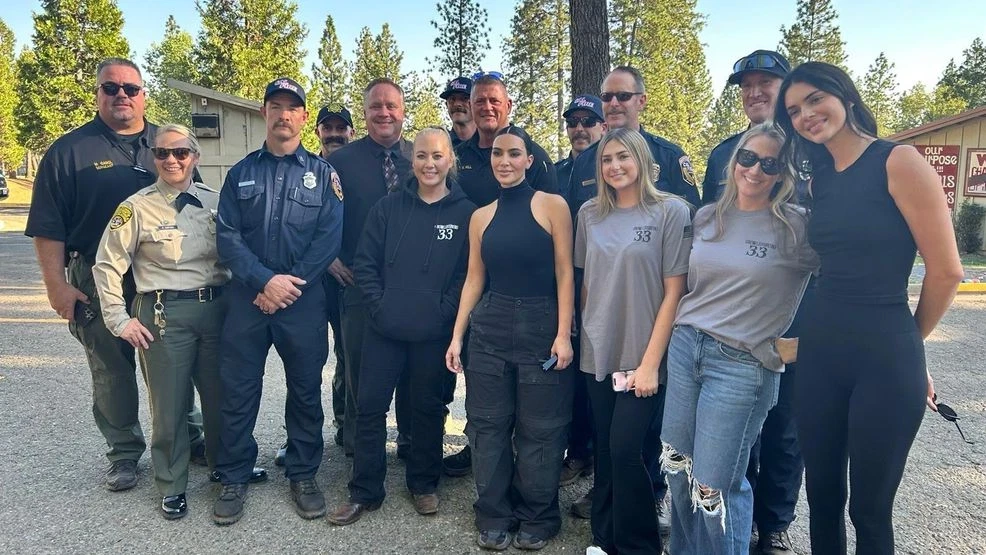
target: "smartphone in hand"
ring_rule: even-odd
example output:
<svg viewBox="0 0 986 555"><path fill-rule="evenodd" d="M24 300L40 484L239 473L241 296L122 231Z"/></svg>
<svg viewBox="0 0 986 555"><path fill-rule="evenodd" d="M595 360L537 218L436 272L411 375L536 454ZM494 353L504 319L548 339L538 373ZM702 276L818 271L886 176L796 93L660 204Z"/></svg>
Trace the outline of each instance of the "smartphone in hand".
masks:
<svg viewBox="0 0 986 555"><path fill-rule="evenodd" d="M558 357L556 355L552 355L551 357L543 361L542 368L543 371L547 372L554 369L557 365L558 361Z"/></svg>
<svg viewBox="0 0 986 555"><path fill-rule="evenodd" d="M628 371L621 371L615 372L611 375L613 390L616 392L627 392L632 391L636 388L627 388L629 378L634 375L635 371L633 370Z"/></svg>
<svg viewBox="0 0 986 555"><path fill-rule="evenodd" d="M74 307L74 319L77 325L84 327L88 326L92 321L96 319L97 315L91 306L87 304L77 300Z"/></svg>

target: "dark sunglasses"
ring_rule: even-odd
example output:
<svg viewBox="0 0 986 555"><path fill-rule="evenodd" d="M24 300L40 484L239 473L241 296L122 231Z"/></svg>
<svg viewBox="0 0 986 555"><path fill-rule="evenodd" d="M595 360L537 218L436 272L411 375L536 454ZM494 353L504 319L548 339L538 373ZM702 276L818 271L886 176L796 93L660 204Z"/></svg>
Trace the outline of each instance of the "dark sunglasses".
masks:
<svg viewBox="0 0 986 555"><path fill-rule="evenodd" d="M471 78L474 82L475 81L483 77L490 77L499 81L503 81L504 76L501 72L493 71L484 71L480 70L480 71L473 74Z"/></svg>
<svg viewBox="0 0 986 555"><path fill-rule="evenodd" d="M760 162L761 171L767 175L777 175L780 171L780 163L776 157L766 157L762 158L752 151L744 149L738 149L737 154L737 163L746 168L751 168Z"/></svg>
<svg viewBox="0 0 986 555"><path fill-rule="evenodd" d="M938 413L947 421L954 423L962 439L968 444L974 444L974 442L967 439L958 424L959 417L954 409L944 403L937 402L937 393L933 398Z"/></svg>
<svg viewBox="0 0 986 555"><path fill-rule="evenodd" d="M581 124L586 129L594 127L601 122L598 118L590 116L586 116L582 117L571 117L565 118L566 124L568 128L574 128Z"/></svg>
<svg viewBox="0 0 986 555"><path fill-rule="evenodd" d="M158 160L166 160L172 154L176 160L183 161L189 158L189 157L194 151L190 148L185 147L173 148L154 147L150 149Z"/></svg>
<svg viewBox="0 0 986 555"><path fill-rule="evenodd" d="M628 92L623 91L619 92L604 92L600 94L600 97L603 102L610 102L614 97L620 102L626 102L635 96L645 94L642 92Z"/></svg>
<svg viewBox="0 0 986 555"><path fill-rule="evenodd" d="M738 60L733 67L733 74L742 71L766 69L770 69L778 67L783 67L781 62L773 56L769 54L756 54L756 55L745 57Z"/></svg>
<svg viewBox="0 0 986 555"><path fill-rule="evenodd" d="M127 96L132 98L138 95L143 90L143 86L128 83L122 85L111 82L108 82L98 85L107 96L116 96L121 89L121 87Z"/></svg>

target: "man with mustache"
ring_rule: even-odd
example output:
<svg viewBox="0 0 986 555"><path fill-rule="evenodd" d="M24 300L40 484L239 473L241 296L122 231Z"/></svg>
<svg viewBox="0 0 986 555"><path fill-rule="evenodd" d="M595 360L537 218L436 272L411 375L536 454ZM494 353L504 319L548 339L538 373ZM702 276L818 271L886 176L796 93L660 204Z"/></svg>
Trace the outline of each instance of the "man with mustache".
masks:
<svg viewBox="0 0 986 555"><path fill-rule="evenodd" d="M98 243L117 206L133 194L156 181L152 150L157 127L144 119L146 95L139 69L131 60L109 57L96 67L95 98L98 111L94 119L57 139L42 158L34 184L32 200L25 234L33 239L50 306L68 323L69 330L85 349L93 382L93 417L109 448L106 455L111 463L105 477L105 487L111 491L128 490L137 484L137 463L146 446L138 416L139 405L134 348L129 343L112 335L103 322L92 274ZM201 415L191 402L188 427L192 448L192 462L205 465L205 448L201 425ZM124 275L124 297L129 307L136 293L132 273Z"/></svg>
<svg viewBox="0 0 986 555"><path fill-rule="evenodd" d="M472 88L472 79L460 76L450 81L447 85L445 90L440 96L446 103L447 110L453 127L449 130L453 148L457 147L461 143L470 139L476 131L476 126L472 119L470 107L470 96Z"/></svg>
<svg viewBox="0 0 986 555"><path fill-rule="evenodd" d="M584 94L576 97L563 114L566 124L566 131L570 140L571 148L569 156L555 163L555 167L560 193L568 199L568 186L574 163L580 154L600 140L607 130L605 119L602 109L602 101L596 96ZM577 210L573 214L573 221Z"/></svg>
<svg viewBox="0 0 986 555"><path fill-rule="evenodd" d="M320 156L325 160L334 151L350 143L354 136L354 131L351 114L347 108L342 106L332 109L328 106L323 106L318 113L315 130L321 144Z"/></svg>

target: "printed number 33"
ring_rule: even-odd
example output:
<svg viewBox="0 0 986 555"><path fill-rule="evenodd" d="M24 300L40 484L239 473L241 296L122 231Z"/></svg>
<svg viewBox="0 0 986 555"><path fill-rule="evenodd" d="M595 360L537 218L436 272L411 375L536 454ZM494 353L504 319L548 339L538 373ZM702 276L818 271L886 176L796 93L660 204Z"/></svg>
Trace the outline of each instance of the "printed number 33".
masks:
<svg viewBox="0 0 986 555"><path fill-rule="evenodd" d="M765 258L767 251L767 247L761 246L750 246L748 250L745 254L748 256L759 258Z"/></svg>
<svg viewBox="0 0 986 555"><path fill-rule="evenodd" d="M650 242L651 238L651 230L634 230L634 242Z"/></svg>
<svg viewBox="0 0 986 555"><path fill-rule="evenodd" d="M451 240L454 233L454 229L439 229L437 239L440 240Z"/></svg>

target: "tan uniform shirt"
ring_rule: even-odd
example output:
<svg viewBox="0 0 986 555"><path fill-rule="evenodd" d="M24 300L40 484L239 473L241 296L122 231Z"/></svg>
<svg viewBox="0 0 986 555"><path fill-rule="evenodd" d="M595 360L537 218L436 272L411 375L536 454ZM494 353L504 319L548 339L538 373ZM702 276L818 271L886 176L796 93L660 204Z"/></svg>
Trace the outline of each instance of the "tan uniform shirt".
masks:
<svg viewBox="0 0 986 555"><path fill-rule="evenodd" d="M123 295L122 277L132 265L137 292L142 293L158 290L173 290L184 291L227 284L231 272L218 262L215 220L220 193L200 183L193 183L187 191L202 202L202 208L187 203L180 213L175 209L175 200L181 192L160 181L139 191L119 205L102 236L98 249L93 274L106 327L118 337L130 319Z"/></svg>

